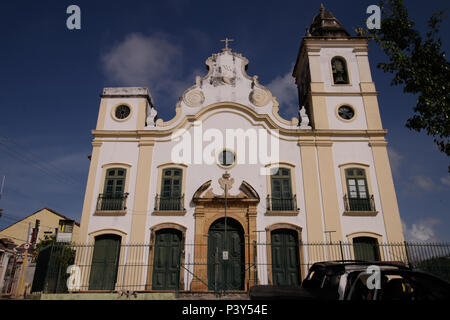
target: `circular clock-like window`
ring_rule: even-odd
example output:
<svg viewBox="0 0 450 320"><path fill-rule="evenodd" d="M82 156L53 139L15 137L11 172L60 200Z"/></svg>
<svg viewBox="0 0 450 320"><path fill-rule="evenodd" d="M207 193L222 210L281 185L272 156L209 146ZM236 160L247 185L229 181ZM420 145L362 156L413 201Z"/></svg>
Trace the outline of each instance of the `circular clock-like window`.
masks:
<svg viewBox="0 0 450 320"><path fill-rule="evenodd" d="M218 153L218 162L220 166L227 168L233 166L235 163L235 154L231 151L225 149Z"/></svg>
<svg viewBox="0 0 450 320"><path fill-rule="evenodd" d="M345 105L338 107L338 114L342 119L347 120L351 120L355 115L355 111L352 107Z"/></svg>
<svg viewBox="0 0 450 320"><path fill-rule="evenodd" d="M121 120L125 119L130 115L131 111L130 107L126 105L119 105L115 110L115 116L116 118Z"/></svg>

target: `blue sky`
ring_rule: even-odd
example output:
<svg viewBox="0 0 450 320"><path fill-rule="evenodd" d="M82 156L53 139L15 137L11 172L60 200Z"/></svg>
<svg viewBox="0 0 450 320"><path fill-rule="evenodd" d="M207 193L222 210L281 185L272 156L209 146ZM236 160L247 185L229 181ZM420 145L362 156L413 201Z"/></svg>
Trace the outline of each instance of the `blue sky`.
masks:
<svg viewBox="0 0 450 320"><path fill-rule="evenodd" d="M92 137L90 131L95 128L102 88L110 86L146 86L150 89L160 116L167 120L174 115L175 104L183 90L194 84L195 76L206 74L205 60L224 46L219 40L228 37L236 40L229 46L249 59L248 74L259 76L260 82L270 88L280 103L280 113L289 118L296 109L297 98L293 79L291 75L302 36L319 9L320 1L191 1L187 0L151 1L41 1L10 1L3 3L0 13L0 176L6 176L6 183L0 205L5 211L0 220L0 229L43 207L48 207L79 221L88 171ZM431 138L422 133L412 132L403 126L412 113L415 97L402 93L402 87L390 87L391 76L376 68L376 64L386 59L375 44L371 44L369 55L374 80L377 88L383 125L388 131L389 151L400 210L407 238L413 240L450 241L450 176L447 171L449 159L434 146ZM331 10L351 34L354 27L363 25L367 17L366 8L377 1L340 1L324 1L327 12ZM448 1L406 1L411 16L420 30L425 30L427 18L435 11L448 7ZM71 3L81 7L81 30L67 30L66 25L66 9ZM444 50L449 53L448 33L450 21L448 17L442 26Z"/></svg>

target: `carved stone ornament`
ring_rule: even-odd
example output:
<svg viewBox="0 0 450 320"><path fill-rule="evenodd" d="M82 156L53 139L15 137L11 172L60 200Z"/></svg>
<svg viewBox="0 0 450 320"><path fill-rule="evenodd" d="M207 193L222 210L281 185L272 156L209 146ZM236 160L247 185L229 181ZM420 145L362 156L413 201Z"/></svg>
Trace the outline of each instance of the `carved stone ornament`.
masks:
<svg viewBox="0 0 450 320"><path fill-rule="evenodd" d="M198 90L195 90L190 92L185 95L183 101L184 99L185 104L191 107L197 107L202 105L205 99L203 92Z"/></svg>
<svg viewBox="0 0 450 320"><path fill-rule="evenodd" d="M306 110L304 106L302 106L299 113L301 121L300 124L300 129L311 129L311 126L309 126L309 122L310 122L309 118L306 112Z"/></svg>
<svg viewBox="0 0 450 320"><path fill-rule="evenodd" d="M270 98L266 91L256 88L252 90L250 94L249 99L251 102L253 104L260 107L264 106L268 104L270 100Z"/></svg>
<svg viewBox="0 0 450 320"><path fill-rule="evenodd" d="M147 109L147 116L146 120L147 126L156 126L156 125L155 121L157 116L157 112L155 108L151 107L148 104Z"/></svg>
<svg viewBox="0 0 450 320"><path fill-rule="evenodd" d="M225 190L225 186L227 186L227 190L229 190L231 189L234 182L234 178L231 178L230 180L231 175L227 172L225 172L222 176L222 178L219 178L218 182L219 182L220 187L224 190Z"/></svg>

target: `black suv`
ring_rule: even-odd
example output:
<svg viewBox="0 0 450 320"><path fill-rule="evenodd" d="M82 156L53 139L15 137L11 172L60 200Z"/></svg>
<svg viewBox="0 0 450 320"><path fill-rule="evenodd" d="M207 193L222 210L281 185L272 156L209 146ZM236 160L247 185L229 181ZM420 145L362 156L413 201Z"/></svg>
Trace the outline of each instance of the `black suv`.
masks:
<svg viewBox="0 0 450 320"><path fill-rule="evenodd" d="M311 300L435 300L450 299L450 284L428 273L411 269L400 263L357 261L328 261L313 264L301 286L291 287L268 285L255 286L250 288L249 295L251 300L266 299L288 299Z"/></svg>

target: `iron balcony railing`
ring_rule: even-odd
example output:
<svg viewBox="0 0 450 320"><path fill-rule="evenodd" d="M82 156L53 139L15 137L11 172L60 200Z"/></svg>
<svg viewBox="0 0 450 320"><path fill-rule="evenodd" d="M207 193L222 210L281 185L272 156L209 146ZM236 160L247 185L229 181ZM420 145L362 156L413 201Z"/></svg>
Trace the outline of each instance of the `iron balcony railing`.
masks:
<svg viewBox="0 0 450 320"><path fill-rule="evenodd" d="M346 195L344 195L344 199L345 211L376 211L375 206L374 200L374 196L372 194L370 197L366 198L353 198L349 197Z"/></svg>
<svg viewBox="0 0 450 320"><path fill-rule="evenodd" d="M178 196L163 197L159 195L156 195L155 206L155 210L164 211L180 211L184 210L184 195Z"/></svg>
<svg viewBox="0 0 450 320"><path fill-rule="evenodd" d="M127 200L128 193L106 193L102 194L99 194L96 211L119 211L126 210L126 198Z"/></svg>
<svg viewBox="0 0 450 320"><path fill-rule="evenodd" d="M293 196L288 198L280 198L267 196L267 210L270 211L293 211L297 209L297 204L296 195Z"/></svg>

